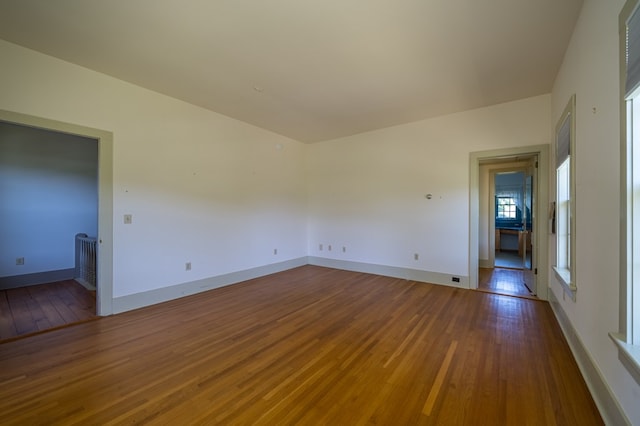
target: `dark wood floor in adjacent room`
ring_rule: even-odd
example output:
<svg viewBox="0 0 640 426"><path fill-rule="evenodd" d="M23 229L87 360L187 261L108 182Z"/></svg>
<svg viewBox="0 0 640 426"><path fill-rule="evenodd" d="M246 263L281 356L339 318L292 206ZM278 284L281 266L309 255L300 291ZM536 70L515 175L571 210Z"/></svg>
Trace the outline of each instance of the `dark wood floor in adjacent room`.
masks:
<svg viewBox="0 0 640 426"><path fill-rule="evenodd" d="M0 342L22 336L85 321L96 318L96 300L95 291L89 291L74 280L56 282L6 290L0 290Z"/></svg>
<svg viewBox="0 0 640 426"><path fill-rule="evenodd" d="M0 414L3 424L262 424L349 425L356 424L401 425L427 424L438 425L598 425L601 419L548 303L366 274L306 266L231 286L26 338L0 344Z"/></svg>

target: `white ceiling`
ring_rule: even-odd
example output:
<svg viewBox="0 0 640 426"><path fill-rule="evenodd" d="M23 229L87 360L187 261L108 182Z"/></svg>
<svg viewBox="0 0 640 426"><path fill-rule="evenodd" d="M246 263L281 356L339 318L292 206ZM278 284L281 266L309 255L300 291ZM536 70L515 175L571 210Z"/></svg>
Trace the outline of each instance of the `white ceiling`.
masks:
<svg viewBox="0 0 640 426"><path fill-rule="evenodd" d="M0 0L0 38L186 101L304 142L315 142L445 114L543 94L550 92L583 0L54 0Z"/></svg>

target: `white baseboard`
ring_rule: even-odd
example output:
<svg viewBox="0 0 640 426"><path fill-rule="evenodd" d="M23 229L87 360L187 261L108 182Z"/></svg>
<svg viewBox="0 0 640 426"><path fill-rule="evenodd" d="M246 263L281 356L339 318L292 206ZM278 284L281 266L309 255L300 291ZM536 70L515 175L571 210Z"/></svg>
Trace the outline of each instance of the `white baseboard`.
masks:
<svg viewBox="0 0 640 426"><path fill-rule="evenodd" d="M75 271L74 267L69 269L65 269L27 274L7 277L0 277L0 290L6 290L8 289L24 287L41 284L74 279Z"/></svg>
<svg viewBox="0 0 640 426"><path fill-rule="evenodd" d="M584 346L576 331L555 295L549 288L548 296L549 302L562 330L585 381L606 425L629 425L631 424L611 390L602 375L597 365L595 364L588 351Z"/></svg>
<svg viewBox="0 0 640 426"><path fill-rule="evenodd" d="M85 280L81 278L75 277L77 278L74 278L75 281L84 287L88 290L93 291L97 290L96 289L95 285L92 284Z"/></svg>
<svg viewBox="0 0 640 426"><path fill-rule="evenodd" d="M283 271L308 264L307 263L307 256L287 261L267 265L208 278L184 283L172 286L115 298L113 300L113 313L115 314L156 304L202 292Z"/></svg>
<svg viewBox="0 0 640 426"><path fill-rule="evenodd" d="M461 288L469 288L469 276L455 275L461 282L452 282L453 275L448 274L382 265L346 261L316 257L302 257L287 261L217 276L135 294L119 297L113 299L113 313L115 314L156 304L248 280L283 271L308 264L352 271L368 273Z"/></svg>
<svg viewBox="0 0 640 426"><path fill-rule="evenodd" d="M494 268L494 263L489 259L479 259L479 267L482 268Z"/></svg>
<svg viewBox="0 0 640 426"><path fill-rule="evenodd" d="M308 264L357 272L367 273L411 280L468 289L469 287L469 276L448 274L414 269L367 263L347 261L313 256L308 256ZM461 282L452 282L453 277L459 278Z"/></svg>

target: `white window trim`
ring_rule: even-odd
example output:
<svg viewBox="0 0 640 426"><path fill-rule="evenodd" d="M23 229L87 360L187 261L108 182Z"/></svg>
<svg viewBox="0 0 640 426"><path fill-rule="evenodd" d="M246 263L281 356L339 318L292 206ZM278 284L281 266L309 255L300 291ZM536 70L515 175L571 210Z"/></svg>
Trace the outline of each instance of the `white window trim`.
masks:
<svg viewBox="0 0 640 426"><path fill-rule="evenodd" d="M628 123L628 114L633 113L627 101L626 88L627 22L638 5L639 0L627 0L619 16L619 61L620 83L620 150L621 154L620 171L621 198L620 203L620 255L619 274L620 278L619 323L619 330L608 334L618 349L618 358L635 380L640 385L640 344L633 341L633 322L640 323L640 318L633 318L633 292L634 288L632 268L633 256L633 227L629 226L629 221L632 217L632 180L633 158L632 143L627 140L632 128L632 123ZM636 233L640 234L640 229L636 229ZM640 309L640 305L635 308Z"/></svg>
<svg viewBox="0 0 640 426"><path fill-rule="evenodd" d="M570 181L569 185L570 209L569 237L568 241L570 254L569 267L559 267L557 263L558 255L558 234L556 234L556 263L553 267L556 277L562 285L565 292L575 303L577 294L575 259L575 225L576 221L575 196L575 113L576 106L575 94L572 95L560 117L556 126L555 132L556 138L555 142L557 148L557 141L560 130L566 120L570 119L570 145L569 152L570 164L569 177ZM555 178L557 183L558 176L557 172L558 168L556 163L556 171ZM556 189L556 203L558 202L558 194ZM556 221L556 231L558 224Z"/></svg>
<svg viewBox="0 0 640 426"><path fill-rule="evenodd" d="M640 346L627 343L625 334L615 333L612 332L608 334L618 348L619 358L622 363L640 385Z"/></svg>

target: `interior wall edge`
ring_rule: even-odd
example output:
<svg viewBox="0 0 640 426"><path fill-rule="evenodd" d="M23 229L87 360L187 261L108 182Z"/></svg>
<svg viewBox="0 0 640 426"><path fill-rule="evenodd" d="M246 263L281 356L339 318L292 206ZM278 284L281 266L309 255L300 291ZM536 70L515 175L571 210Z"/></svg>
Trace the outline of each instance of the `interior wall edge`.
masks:
<svg viewBox="0 0 640 426"><path fill-rule="evenodd" d="M359 272L385 276L447 286L468 289L469 287L469 277L460 275L451 274L400 267L384 265L333 259L313 256L309 256L308 261L310 265L327 267L355 272ZM460 282L453 282L452 277L458 277Z"/></svg>
<svg viewBox="0 0 640 426"><path fill-rule="evenodd" d="M23 287L60 281L70 280L74 279L75 273L75 268L67 268L69 269L64 269L17 275L4 277L0 277L0 290L4 290Z"/></svg>
<svg viewBox="0 0 640 426"><path fill-rule="evenodd" d="M631 425L630 421L625 414L617 399L604 379L602 373L591 357L587 349L582 342L567 315L553 292L549 290L549 302L582 375L596 404L605 423L605 424L618 425L626 424Z"/></svg>
<svg viewBox="0 0 640 426"><path fill-rule="evenodd" d="M374 274L416 281L465 289L469 289L469 277L438 272L359 262L347 261L311 256L305 256L285 261L239 271L152 290L118 297L113 299L113 314L120 313L164 302L252 279L298 267L308 265L320 266L350 271ZM453 282L452 277L460 278L460 282Z"/></svg>
<svg viewBox="0 0 640 426"><path fill-rule="evenodd" d="M152 305L168 301L237 283L306 265L308 261L306 257L298 258L239 271L175 285L119 297L113 299L113 314L116 314Z"/></svg>

